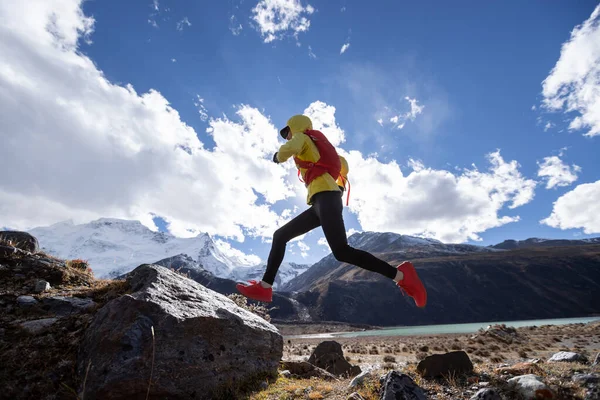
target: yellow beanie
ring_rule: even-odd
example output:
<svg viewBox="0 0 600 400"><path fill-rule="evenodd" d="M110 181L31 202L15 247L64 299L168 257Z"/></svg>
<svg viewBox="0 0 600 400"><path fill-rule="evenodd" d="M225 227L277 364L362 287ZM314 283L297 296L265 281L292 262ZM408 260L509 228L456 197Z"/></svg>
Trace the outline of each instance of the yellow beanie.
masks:
<svg viewBox="0 0 600 400"><path fill-rule="evenodd" d="M290 118L287 123L291 130L292 134L298 133L299 132L303 132L307 130L313 130L312 122L308 116L302 115L295 115Z"/></svg>

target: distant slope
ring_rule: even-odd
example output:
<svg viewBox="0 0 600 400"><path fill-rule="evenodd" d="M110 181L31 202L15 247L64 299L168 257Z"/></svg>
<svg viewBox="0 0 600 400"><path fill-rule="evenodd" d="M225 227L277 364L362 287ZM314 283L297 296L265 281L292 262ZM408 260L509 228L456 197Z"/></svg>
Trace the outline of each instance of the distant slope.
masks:
<svg viewBox="0 0 600 400"><path fill-rule="evenodd" d="M509 250L526 248L539 247L566 246L571 246L595 244L600 244L600 238L581 239L577 240L557 239L550 239L530 238L522 241L512 240L506 240L501 243L491 246L490 247L497 249Z"/></svg>
<svg viewBox="0 0 600 400"><path fill-rule="evenodd" d="M600 314L600 244L559 247L537 247L519 250L430 257L413 259L408 252L378 254L392 264L396 264L407 258L412 259L428 291L429 298L427 308L418 309L410 298L403 296L392 281L353 266L343 265L324 271L325 275L299 285L307 289L295 297L308 307L314 320L330 320L377 325L411 325L569 317ZM324 266L328 260L321 260Z"/></svg>

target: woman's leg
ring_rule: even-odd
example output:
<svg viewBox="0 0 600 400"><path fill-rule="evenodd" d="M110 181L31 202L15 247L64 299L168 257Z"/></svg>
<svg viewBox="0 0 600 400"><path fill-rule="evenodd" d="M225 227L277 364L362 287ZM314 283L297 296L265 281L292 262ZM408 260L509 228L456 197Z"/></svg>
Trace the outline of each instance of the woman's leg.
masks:
<svg viewBox="0 0 600 400"><path fill-rule="evenodd" d="M386 262L365 251L353 248L348 245L342 213L343 209L343 202L338 192L320 192L315 195L314 208L317 215L320 221L327 241L335 258L340 261L355 265L367 270L378 273L391 279L395 278L398 270Z"/></svg>
<svg viewBox="0 0 600 400"><path fill-rule="evenodd" d="M311 207L274 232L271 250L268 258L266 270L262 281L272 285L278 270L283 260L287 243L292 239L310 231L320 225L320 221L316 214L313 205Z"/></svg>

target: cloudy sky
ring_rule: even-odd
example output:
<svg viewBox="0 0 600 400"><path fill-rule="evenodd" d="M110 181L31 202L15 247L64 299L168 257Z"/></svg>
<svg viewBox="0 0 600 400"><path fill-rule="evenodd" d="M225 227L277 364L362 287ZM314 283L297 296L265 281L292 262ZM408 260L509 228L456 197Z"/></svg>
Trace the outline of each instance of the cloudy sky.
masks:
<svg viewBox="0 0 600 400"><path fill-rule="evenodd" d="M208 2L181 0L90 1L68 0L1 0L0 11L0 228L28 229L70 219L78 223L104 217L138 219L149 227L187 238L205 231L245 252L266 258L272 231L306 208L304 188L291 162L277 166L269 160L283 142L276 132L292 114L307 114L350 161L351 198L344 212L347 231L388 231L436 238L445 242L492 244L508 238L584 238L600 234L600 8L596 1L458 2L450 6L420 2L362 1L235 0ZM290 245L287 261L314 262L329 252L318 229Z"/></svg>

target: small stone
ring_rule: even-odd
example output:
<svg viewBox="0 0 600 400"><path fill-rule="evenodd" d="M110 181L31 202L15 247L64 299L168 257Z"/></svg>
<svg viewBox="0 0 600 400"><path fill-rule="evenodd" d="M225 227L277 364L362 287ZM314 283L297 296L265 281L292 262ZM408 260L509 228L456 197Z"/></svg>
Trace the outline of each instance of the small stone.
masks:
<svg viewBox="0 0 600 400"><path fill-rule="evenodd" d="M479 387L486 387L490 385L490 382L480 382L479 385Z"/></svg>
<svg viewBox="0 0 600 400"><path fill-rule="evenodd" d="M34 293L40 293L50 290L51 286L50 286L49 282L48 282L44 280L38 280L35 285L34 289Z"/></svg>
<svg viewBox="0 0 600 400"><path fill-rule="evenodd" d="M17 304L21 307L27 307L32 306L38 303L38 302L34 297L30 296L22 295L17 298Z"/></svg>
<svg viewBox="0 0 600 400"><path fill-rule="evenodd" d="M394 400L399 399L422 400L426 400L427 398L422 388L421 388L413 381L411 377L405 374L402 374L396 371L391 371L380 379L380 383L381 387L380 392L380 400Z"/></svg>
<svg viewBox="0 0 600 400"><path fill-rule="evenodd" d="M55 323L59 318L46 318L37 320L27 321L20 324L20 327L32 334L37 334L42 332Z"/></svg>
<svg viewBox="0 0 600 400"><path fill-rule="evenodd" d="M279 373L282 377L286 378L290 378L291 376L291 372L288 370L282 370L284 371L280 371Z"/></svg>
<svg viewBox="0 0 600 400"><path fill-rule="evenodd" d="M354 388L358 386L362 386L366 377L370 377L371 376L371 372L370 370L366 370L361 373L357 376L353 378L349 385L349 388Z"/></svg>
<svg viewBox="0 0 600 400"><path fill-rule="evenodd" d="M58 296L44 298L42 301L44 308L51 313L62 316L80 312L87 310L95 306L97 304L91 299L85 298Z"/></svg>
<svg viewBox="0 0 600 400"><path fill-rule="evenodd" d="M521 395L527 399L535 399L539 398L544 399L552 399L552 393L546 384L542 382L540 377L536 375L532 374L518 376L508 380L510 384L514 385L521 394Z"/></svg>
<svg viewBox="0 0 600 400"><path fill-rule="evenodd" d="M581 383L585 385L589 384L598 383L600 382L600 378L598 375L592 374L585 374L577 373L579 374L575 374L572 378L573 381Z"/></svg>
<svg viewBox="0 0 600 400"><path fill-rule="evenodd" d="M347 397L347 400L365 400L363 396L356 392L355 392L351 394Z"/></svg>
<svg viewBox="0 0 600 400"><path fill-rule="evenodd" d="M267 390L268 388L268 383L265 381L264 381L260 383L260 390Z"/></svg>
<svg viewBox="0 0 600 400"><path fill-rule="evenodd" d="M475 394L475 395L470 398L470 400L503 400L499 393L493 389L489 388L485 388L480 390Z"/></svg>
<svg viewBox="0 0 600 400"><path fill-rule="evenodd" d="M587 359L582 355L578 353L561 351L561 352L556 353L547 361L552 362L587 362Z"/></svg>

